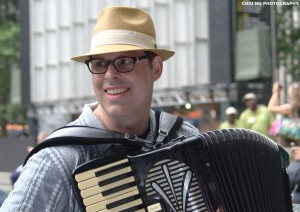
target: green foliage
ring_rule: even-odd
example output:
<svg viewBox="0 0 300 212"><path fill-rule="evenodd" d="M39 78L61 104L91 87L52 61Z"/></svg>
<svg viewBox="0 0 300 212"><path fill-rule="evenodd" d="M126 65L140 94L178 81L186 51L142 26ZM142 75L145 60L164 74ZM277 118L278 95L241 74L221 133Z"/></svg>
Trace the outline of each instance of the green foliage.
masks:
<svg viewBox="0 0 300 212"><path fill-rule="evenodd" d="M19 49L19 28L17 24L17 23L13 24L10 24L10 26L6 25L0 25L0 32L1 30L0 37L0 85L1 83L0 92L0 104L4 104L5 105L10 103L10 91L11 73L14 68L19 68L19 60L20 56Z"/></svg>
<svg viewBox="0 0 300 212"><path fill-rule="evenodd" d="M288 72L291 76L293 81L300 81L300 27L295 27L293 20L293 10L297 10L300 11L300 6L285 6L283 7L277 7L276 16L276 38L277 66L278 68L281 64L287 68Z"/></svg>
<svg viewBox="0 0 300 212"><path fill-rule="evenodd" d="M7 108L7 120L8 120L12 123L25 124L27 121L26 112L26 108L20 104L9 104Z"/></svg>
<svg viewBox="0 0 300 212"><path fill-rule="evenodd" d="M0 0L0 86L0 121L1 131L5 125L5 124L9 122L13 123L13 122L22 124L22 123L26 122L25 109L20 105L14 105L10 103L11 74L13 69L19 69L20 53L20 38L20 29L18 21L18 15L19 11L17 5L17 0Z"/></svg>
<svg viewBox="0 0 300 212"><path fill-rule="evenodd" d="M19 10L18 12L17 4L18 0L0 0L0 25L4 24L2 23L13 22L17 22L18 14Z"/></svg>

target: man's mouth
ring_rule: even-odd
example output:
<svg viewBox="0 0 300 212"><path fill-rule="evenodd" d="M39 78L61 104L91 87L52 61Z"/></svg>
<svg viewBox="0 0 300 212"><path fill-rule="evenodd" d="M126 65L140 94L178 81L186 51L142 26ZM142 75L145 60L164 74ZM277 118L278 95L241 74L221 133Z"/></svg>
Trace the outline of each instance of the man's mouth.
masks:
<svg viewBox="0 0 300 212"><path fill-rule="evenodd" d="M118 88L116 89L107 89L106 92L107 93L111 95L115 95L124 93L129 89L127 88Z"/></svg>

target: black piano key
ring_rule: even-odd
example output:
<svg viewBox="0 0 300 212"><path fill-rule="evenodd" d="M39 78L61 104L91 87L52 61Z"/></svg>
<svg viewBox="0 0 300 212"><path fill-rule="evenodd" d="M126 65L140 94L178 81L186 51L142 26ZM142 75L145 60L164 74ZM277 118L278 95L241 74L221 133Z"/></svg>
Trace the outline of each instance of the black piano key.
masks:
<svg viewBox="0 0 300 212"><path fill-rule="evenodd" d="M103 196L107 196L117 192L120 191L124 190L131 187L136 186L136 183L134 182L130 182L132 183L127 183L123 185L115 187L111 189L107 190L103 192L102 193Z"/></svg>
<svg viewBox="0 0 300 212"><path fill-rule="evenodd" d="M128 172L128 173L118 175L105 180L99 181L98 185L101 187L115 182L119 181L128 177L133 176L133 173L132 172Z"/></svg>
<svg viewBox="0 0 300 212"><path fill-rule="evenodd" d="M115 166L99 171L98 170L95 174L96 177L99 177L103 175L108 174L110 173L126 167L130 166L128 162L120 164L119 164Z"/></svg>

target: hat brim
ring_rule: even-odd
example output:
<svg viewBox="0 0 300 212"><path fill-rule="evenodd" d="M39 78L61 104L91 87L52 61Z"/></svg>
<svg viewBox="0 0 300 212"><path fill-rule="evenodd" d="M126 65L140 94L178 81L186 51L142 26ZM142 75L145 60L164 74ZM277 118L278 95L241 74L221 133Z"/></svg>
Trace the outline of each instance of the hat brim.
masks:
<svg viewBox="0 0 300 212"><path fill-rule="evenodd" d="M99 55L109 53L121 52L130 51L150 51L156 54L161 57L163 61L167 60L175 54L175 53L176 52L163 49L146 49L141 47L129 45L103 45L105 46L100 46L92 50L85 54L76 56L71 58L72 60L83 63L87 60L90 59L91 56L95 55Z"/></svg>

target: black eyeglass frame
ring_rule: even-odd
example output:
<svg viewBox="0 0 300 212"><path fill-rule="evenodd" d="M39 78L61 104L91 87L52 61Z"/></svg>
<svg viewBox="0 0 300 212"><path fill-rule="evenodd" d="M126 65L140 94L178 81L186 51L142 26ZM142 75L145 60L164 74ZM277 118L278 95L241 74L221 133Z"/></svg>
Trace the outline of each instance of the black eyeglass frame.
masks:
<svg viewBox="0 0 300 212"><path fill-rule="evenodd" d="M101 73L96 73L92 71L89 65L90 62L94 60L99 60L99 58L92 58L88 60L85 61L85 63L87 66L89 70L92 74L105 74L107 71L110 64L112 64L117 72L122 73L126 73L130 72L134 69L135 65L136 62L140 60L147 59L149 59L149 55L142 55L144 56L134 57L120 57L110 61L105 61L106 63L106 68L105 72ZM115 64L115 60L116 61L120 59L124 59L122 58L129 58L133 60L133 65L132 69L125 71L119 71Z"/></svg>

